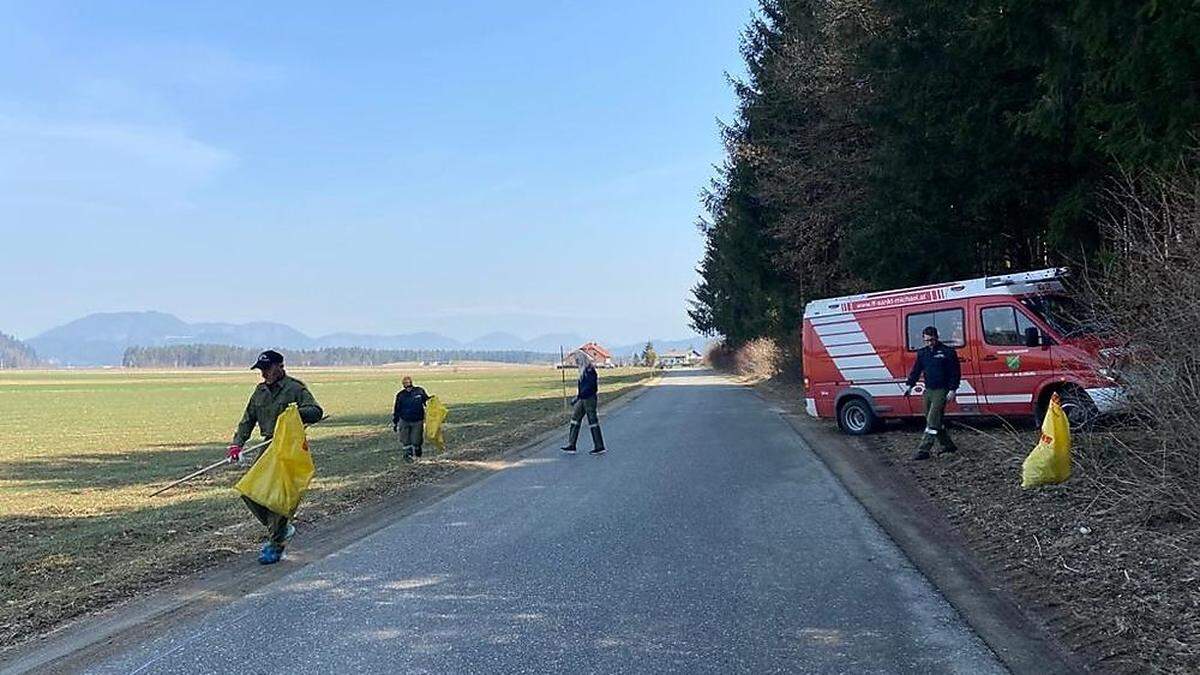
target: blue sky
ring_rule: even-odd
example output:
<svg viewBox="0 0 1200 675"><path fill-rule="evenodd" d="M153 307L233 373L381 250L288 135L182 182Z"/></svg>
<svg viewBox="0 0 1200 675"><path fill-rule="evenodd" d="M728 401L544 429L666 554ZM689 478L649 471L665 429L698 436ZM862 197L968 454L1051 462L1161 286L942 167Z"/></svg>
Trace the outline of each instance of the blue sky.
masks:
<svg viewBox="0 0 1200 675"><path fill-rule="evenodd" d="M697 195L722 157L716 119L730 119L734 103L724 72L739 73L738 34L751 15L752 2L213 3L25 2L0 4L0 287L0 330L25 338L90 312L158 309L191 321L283 321L313 335L343 330L394 333L434 329L462 339L501 329L521 336L566 329L618 341L690 335L685 312L703 242L693 225L700 210Z"/></svg>

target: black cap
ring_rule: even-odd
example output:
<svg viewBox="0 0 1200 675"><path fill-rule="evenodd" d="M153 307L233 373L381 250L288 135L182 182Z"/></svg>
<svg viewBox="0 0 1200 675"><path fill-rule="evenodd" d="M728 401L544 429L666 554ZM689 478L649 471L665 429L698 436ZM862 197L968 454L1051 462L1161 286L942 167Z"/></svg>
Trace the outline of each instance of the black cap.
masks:
<svg viewBox="0 0 1200 675"><path fill-rule="evenodd" d="M273 350L266 350L261 353L254 364L249 369L264 369L274 364L283 364L284 360L280 353Z"/></svg>

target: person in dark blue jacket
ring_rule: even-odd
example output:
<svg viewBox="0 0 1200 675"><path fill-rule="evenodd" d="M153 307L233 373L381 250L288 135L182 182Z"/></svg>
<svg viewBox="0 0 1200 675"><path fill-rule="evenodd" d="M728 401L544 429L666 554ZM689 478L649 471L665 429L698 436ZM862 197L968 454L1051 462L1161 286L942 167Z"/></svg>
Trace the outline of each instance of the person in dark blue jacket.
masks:
<svg viewBox="0 0 1200 675"><path fill-rule="evenodd" d="M412 377L405 376L402 380L402 390L396 394L393 416L393 430L399 434L405 461L411 461L422 457L423 431L425 416L425 406L430 397L423 388L413 386Z"/></svg>
<svg viewBox="0 0 1200 675"><path fill-rule="evenodd" d="M568 444L561 448L564 453L574 454L582 420L586 413L594 446L589 454L598 455L606 453L597 414L598 375L589 357L582 351L576 354L576 362L579 368L579 377L577 385L577 396L572 400L573 410L569 430Z"/></svg>
<svg viewBox="0 0 1200 675"><path fill-rule="evenodd" d="M957 449L947 432L943 420L944 411L948 402L953 401L961 381L960 365L956 350L940 342L937 329L931 325L922 330L922 338L925 346L916 352L916 359L906 382L905 396L909 396L919 377L924 374L925 388L923 399L927 425L921 442L911 459L916 460L928 459L935 440L940 444L942 453L955 453Z"/></svg>

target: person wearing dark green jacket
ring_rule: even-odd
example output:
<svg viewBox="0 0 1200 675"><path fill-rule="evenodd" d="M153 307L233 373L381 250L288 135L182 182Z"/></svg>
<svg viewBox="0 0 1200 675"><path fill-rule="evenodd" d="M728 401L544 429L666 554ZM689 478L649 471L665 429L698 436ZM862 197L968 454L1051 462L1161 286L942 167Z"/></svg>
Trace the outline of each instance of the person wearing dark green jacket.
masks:
<svg viewBox="0 0 1200 675"><path fill-rule="evenodd" d="M239 461L244 444L249 438L256 424L264 440L272 437L277 417L292 403L296 403L303 423L309 424L319 421L325 414L304 383L287 375L284 369L282 355L272 349L261 353L251 369L260 369L263 381L254 391L234 434L227 453L230 461ZM243 500L254 515L268 530L268 537L259 556L259 563L270 564L278 562L288 541L294 536L295 528L289 521L290 514L278 514L244 496Z"/></svg>

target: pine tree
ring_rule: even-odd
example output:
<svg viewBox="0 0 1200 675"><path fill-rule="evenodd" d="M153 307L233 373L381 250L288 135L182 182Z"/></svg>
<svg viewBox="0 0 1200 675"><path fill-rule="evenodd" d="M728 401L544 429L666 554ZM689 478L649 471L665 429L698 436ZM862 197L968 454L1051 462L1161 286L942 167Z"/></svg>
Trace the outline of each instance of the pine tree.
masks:
<svg viewBox="0 0 1200 675"><path fill-rule="evenodd" d="M658 358L652 342L647 342L641 355L641 361L644 366L649 367L653 367L656 365Z"/></svg>
<svg viewBox="0 0 1200 675"><path fill-rule="evenodd" d="M34 349L12 336L0 332L0 369L31 368L41 364Z"/></svg>
<svg viewBox="0 0 1200 675"><path fill-rule="evenodd" d="M877 138L866 209L859 215L847 261L878 287L919 284L1012 269L1024 269L1062 260L1065 254L1091 249L1097 242L1096 232L1079 209L1063 208L1079 175L1087 171L1062 139L1039 138L1023 129L1015 119L1039 95L1037 58L1022 47L1037 32L1009 21L997 0L890 0L882 5L889 16L885 27L873 44L869 61L878 99L868 116Z"/></svg>

